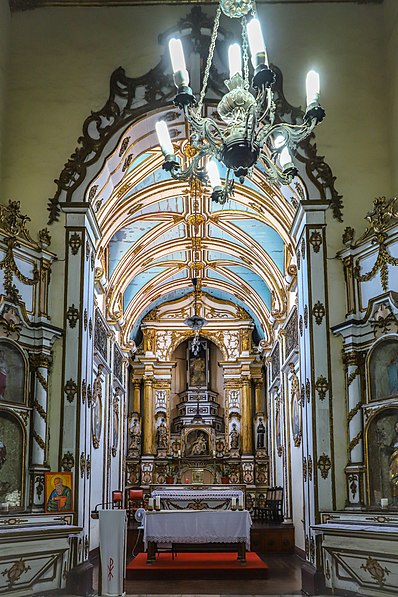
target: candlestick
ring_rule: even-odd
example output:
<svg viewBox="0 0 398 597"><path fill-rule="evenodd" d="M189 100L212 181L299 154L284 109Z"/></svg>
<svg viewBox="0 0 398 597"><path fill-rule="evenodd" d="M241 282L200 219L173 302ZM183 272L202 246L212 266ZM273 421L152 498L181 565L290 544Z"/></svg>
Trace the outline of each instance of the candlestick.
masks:
<svg viewBox="0 0 398 597"><path fill-rule="evenodd" d="M243 495L239 495L239 497L238 506L239 510L243 510L244 506L243 499Z"/></svg>
<svg viewBox="0 0 398 597"><path fill-rule="evenodd" d="M232 497L231 500L231 508L232 510L236 510L237 508L237 499L236 497Z"/></svg>
<svg viewBox="0 0 398 597"><path fill-rule="evenodd" d="M161 505L160 502L160 496L158 496L160 495L156 496L155 501L155 508L156 510L160 510Z"/></svg>
<svg viewBox="0 0 398 597"><path fill-rule="evenodd" d="M149 498L148 501L148 510L153 510L154 506L154 498Z"/></svg>

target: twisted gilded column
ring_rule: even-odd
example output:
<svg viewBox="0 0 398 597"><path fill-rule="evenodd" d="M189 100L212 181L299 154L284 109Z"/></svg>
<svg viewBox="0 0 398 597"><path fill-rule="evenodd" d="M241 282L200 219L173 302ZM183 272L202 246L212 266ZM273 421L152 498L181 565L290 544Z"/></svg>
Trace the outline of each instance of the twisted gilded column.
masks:
<svg viewBox="0 0 398 597"><path fill-rule="evenodd" d="M32 433L33 439L31 457L31 466L39 465L40 466L46 465L47 455L47 413L48 391L48 377L49 359L47 355L41 354L30 354L30 364L34 377L33 417L32 415L33 428Z"/></svg>
<svg viewBox="0 0 398 597"><path fill-rule="evenodd" d="M364 357L361 352L353 351L342 355L346 370L347 419L348 431L348 447L349 461L345 470L347 478L347 483L348 503L352 505L358 505L363 503L364 497L363 493L364 487L363 477L364 469L363 430L362 415L363 393L362 379L363 371Z"/></svg>
<svg viewBox="0 0 398 597"><path fill-rule="evenodd" d="M252 429L252 411L251 388L250 377L243 377L241 382L242 386L242 405L241 412L242 410L241 427L241 443L242 455L251 455L253 452Z"/></svg>
<svg viewBox="0 0 398 597"><path fill-rule="evenodd" d="M43 511L44 507L44 471L48 470L47 459L47 417L48 395L48 381L49 357L42 353L32 353L29 358L33 379L32 422L31 438L32 436L30 461L31 495L32 500L31 505L32 511Z"/></svg>
<svg viewBox="0 0 398 597"><path fill-rule="evenodd" d="M153 381L152 377L144 377L144 395L143 418L143 433L144 437L143 444L143 455L154 455L154 406L153 385Z"/></svg>

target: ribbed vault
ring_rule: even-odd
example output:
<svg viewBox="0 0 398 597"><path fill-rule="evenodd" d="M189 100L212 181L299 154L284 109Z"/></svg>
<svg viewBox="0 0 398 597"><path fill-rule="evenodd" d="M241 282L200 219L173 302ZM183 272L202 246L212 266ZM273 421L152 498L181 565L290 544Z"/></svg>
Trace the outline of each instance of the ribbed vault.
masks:
<svg viewBox="0 0 398 597"><path fill-rule="evenodd" d="M166 108L164 113L148 114L125 130L112 154L105 161L103 167L87 191L87 198L92 200L102 234L98 252L102 265L100 276L106 294L107 318L121 326L124 347L136 341L141 321L154 308L167 301L178 299L191 292L194 261L198 267L200 289L218 300L233 301L248 312L253 321L257 340L270 341L272 321L285 317L287 302L287 271L294 257L289 233L296 206L305 193L304 186L298 178L287 188L270 188L259 165L245 185L236 184L234 198L222 207L210 200L210 187L174 181L162 168L163 158L153 133L155 121L161 117L169 121L176 151L185 165L189 161L191 149L186 139L185 125L179 113Z"/></svg>

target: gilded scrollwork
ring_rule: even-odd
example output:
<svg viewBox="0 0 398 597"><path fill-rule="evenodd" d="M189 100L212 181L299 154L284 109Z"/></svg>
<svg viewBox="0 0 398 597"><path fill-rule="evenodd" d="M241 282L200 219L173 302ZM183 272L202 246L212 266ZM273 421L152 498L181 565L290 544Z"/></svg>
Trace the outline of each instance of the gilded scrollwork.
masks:
<svg viewBox="0 0 398 597"><path fill-rule="evenodd" d="M329 389L329 383L327 379L322 375L319 375L315 383L315 389L317 392L320 400L324 400L326 396L326 394Z"/></svg>
<svg viewBox="0 0 398 597"><path fill-rule="evenodd" d="M315 317L315 322L317 325L321 325L324 317L325 317L326 311L324 306L320 301L316 301L318 302L313 306L312 312L314 319Z"/></svg>

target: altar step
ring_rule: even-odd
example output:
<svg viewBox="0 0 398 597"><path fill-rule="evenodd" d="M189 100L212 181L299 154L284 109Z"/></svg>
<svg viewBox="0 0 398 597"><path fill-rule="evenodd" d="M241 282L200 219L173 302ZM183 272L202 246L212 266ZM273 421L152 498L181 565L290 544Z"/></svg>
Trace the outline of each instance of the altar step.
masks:
<svg viewBox="0 0 398 597"><path fill-rule="evenodd" d="M255 522L251 530L251 550L258 553L270 553L293 554L295 549L294 527L290 524L270 525L259 524ZM127 541L127 553L129 558L134 548L134 553L144 552L144 548L142 540L142 531L139 532L136 527L130 526L128 530Z"/></svg>
<svg viewBox="0 0 398 597"><path fill-rule="evenodd" d="M171 553L161 553L157 555L155 562L149 565L146 562L146 553L140 553L126 566L126 580L168 580L173 579L177 580L190 579L210 580L237 579L263 579L268 577L268 567L255 552L246 552L246 563L242 564L237 558L236 552L192 552L188 553L177 553L173 558Z"/></svg>

